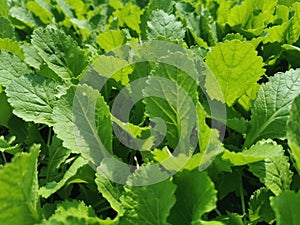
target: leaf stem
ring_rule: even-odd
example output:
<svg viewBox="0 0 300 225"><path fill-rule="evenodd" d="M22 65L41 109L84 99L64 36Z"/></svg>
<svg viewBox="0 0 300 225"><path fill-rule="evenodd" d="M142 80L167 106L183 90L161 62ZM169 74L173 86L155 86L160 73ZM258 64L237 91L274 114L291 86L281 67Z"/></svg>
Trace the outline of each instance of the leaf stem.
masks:
<svg viewBox="0 0 300 225"><path fill-rule="evenodd" d="M51 128L49 128L48 132L47 143L48 148L50 145L52 132Z"/></svg>
<svg viewBox="0 0 300 225"><path fill-rule="evenodd" d="M2 156L5 163L6 165L7 161L6 157L4 153L4 152L1 151Z"/></svg>
<svg viewBox="0 0 300 225"><path fill-rule="evenodd" d="M241 181L240 190L240 196L241 200L242 210L243 215L247 214L246 213L245 201L244 196L243 184Z"/></svg>

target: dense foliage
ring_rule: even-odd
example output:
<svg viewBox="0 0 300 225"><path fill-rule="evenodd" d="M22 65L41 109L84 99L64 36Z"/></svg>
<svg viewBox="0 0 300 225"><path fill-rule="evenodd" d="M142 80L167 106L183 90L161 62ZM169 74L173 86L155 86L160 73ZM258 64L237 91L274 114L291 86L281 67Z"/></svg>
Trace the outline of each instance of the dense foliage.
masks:
<svg viewBox="0 0 300 225"><path fill-rule="evenodd" d="M194 224L227 225L258 224L300 225L299 205L300 199L300 68L300 3L296 0L125 0L0 0L0 221L4 225L68 225L125 224L181 225ZM146 43L153 40L169 42L188 50L194 57L206 63L209 69L195 80L187 78L187 74L174 66L162 63L144 61L133 64L108 54L111 50L129 43ZM164 161L179 144L184 149L186 143L179 143L180 132L187 128L178 122L179 112L172 107L172 98L181 99L178 110L187 110L187 117L192 115L183 100L179 89L174 94L168 85L163 85L152 77L166 78L176 83L187 93L194 105L198 115L197 126L190 142L197 142L195 150L183 168L177 166L187 159L185 154L174 155L172 163ZM129 121L122 121L110 112L115 98L125 86L142 77L147 78L147 83L161 90L164 100L149 96L137 102L131 110ZM83 132L90 132L101 139L106 149L120 161L137 166L135 171L117 171L125 185L114 182L102 175L113 173L115 168L109 161L101 162L89 157L90 146L84 143L91 137ZM90 84L82 82L83 74L90 70L90 64L99 77L105 79L105 68L117 65L123 68L108 79L100 92ZM94 121L95 127L81 127L73 121L75 98L84 117L90 115L89 107L93 102L96 106ZM151 129L159 133L162 129L152 129L158 116L165 121L166 135L157 145ZM134 138L147 139L142 152L137 151L124 144L124 140L129 142ZM147 181L158 175L166 177L163 181L149 185L139 186L132 185L137 180ZM210 104L227 107L225 117L210 109ZM145 166L162 162L154 174ZM123 142L113 131L113 126L117 128L124 138ZM75 97L78 91L85 96L80 99ZM173 52L172 57L181 57L180 52ZM151 92L146 87L141 93L146 94ZM177 171L170 177L166 171ZM199 88L197 82L203 83L203 89ZM218 82L219 90L215 85L214 78ZM223 138L224 125L226 130Z"/></svg>

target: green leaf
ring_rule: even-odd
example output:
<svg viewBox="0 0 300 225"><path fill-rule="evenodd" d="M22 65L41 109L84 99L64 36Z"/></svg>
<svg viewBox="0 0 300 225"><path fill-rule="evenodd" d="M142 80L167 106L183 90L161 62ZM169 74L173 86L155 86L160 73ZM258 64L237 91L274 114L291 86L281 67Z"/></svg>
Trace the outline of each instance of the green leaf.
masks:
<svg viewBox="0 0 300 225"><path fill-rule="evenodd" d="M299 210L300 192L296 193L295 193L291 191L285 191L287 192L283 192L280 196L274 197L271 198L271 205L273 209L275 212L276 220L276 224L279 225L287 225L285 224L294 225L298 225L300 218Z"/></svg>
<svg viewBox="0 0 300 225"><path fill-rule="evenodd" d="M299 22L300 18L300 3L298 2L297 2L292 5L292 10L294 15L293 16L290 20L289 26L286 32L286 39L288 44L292 44L296 42L299 38L300 34L300 26Z"/></svg>
<svg viewBox="0 0 300 225"><path fill-rule="evenodd" d="M176 187L169 179L165 179L165 180L159 183L154 184L145 186L125 186L125 192L121 199L122 204L125 209L125 213L120 219L120 224L125 225L147 224L151 224L155 225L159 224L166 225L170 225L167 222L167 218L171 209L175 202L175 198L174 194ZM141 168L133 174L132 179L146 179L150 172L145 169Z"/></svg>
<svg viewBox="0 0 300 225"><path fill-rule="evenodd" d="M205 112L201 104L197 103L198 121L198 125L199 129L198 136L198 140L200 151L200 155L201 159L198 165L200 170L203 170L207 168L212 162L217 154L219 154L220 150L221 150L222 144L219 139L219 131L215 129L212 129L206 124L205 120L206 120Z"/></svg>
<svg viewBox="0 0 300 225"><path fill-rule="evenodd" d="M25 29L29 28L33 29L38 27L38 23L31 12L26 9L25 6L14 6L9 9L9 13L12 19L10 20L14 21L14 23L15 27L21 29Z"/></svg>
<svg viewBox="0 0 300 225"><path fill-rule="evenodd" d="M58 182L53 181L48 183L44 186L39 189L39 193L42 197L47 198L49 197L60 189L69 182L72 178L74 176L77 174L79 169L86 165L87 165L87 161L81 157L78 157L72 164L69 169L65 172L64 177Z"/></svg>
<svg viewBox="0 0 300 225"><path fill-rule="evenodd" d="M25 75L12 81L10 86L6 90L9 102L13 108L13 113L26 121L32 121L36 123L42 123L51 126L55 123L52 118L53 112L53 108L57 100L57 95L62 94L58 83L50 79L44 77L40 75Z"/></svg>
<svg viewBox="0 0 300 225"><path fill-rule="evenodd" d="M8 38L12 39L15 35L15 31L14 28L8 19L2 16L1 16L0 17L0 38ZM1 2L0 5L2 6ZM0 11L0 16L1 14L1 13Z"/></svg>
<svg viewBox="0 0 300 225"><path fill-rule="evenodd" d="M251 127L247 134L244 146L248 147L256 141L263 138L279 138L284 139L286 136L286 125L289 113L290 108L294 99L300 92L300 69L293 70L292 69L284 73L280 72L274 75L276 76L270 78L268 84L262 85L255 101L251 109L252 114L250 123Z"/></svg>
<svg viewBox="0 0 300 225"><path fill-rule="evenodd" d="M175 16L173 14L169 15L162 10L156 10L154 11L153 11L151 16L151 20L147 22L148 27L147 32L148 39L153 40L151 39L155 39L158 37L165 37L166 39L173 40L178 40L183 39L185 35L185 31L181 22L176 20Z"/></svg>
<svg viewBox="0 0 300 225"><path fill-rule="evenodd" d="M274 17L273 15L277 5L277 1L271 0L244 0L240 5L238 4L233 7L228 15L228 24L232 27L236 27L240 26L244 30L251 32L255 35L258 35L264 30L265 26L273 21Z"/></svg>
<svg viewBox="0 0 300 225"><path fill-rule="evenodd" d="M118 224L113 221L109 219L105 220L102 220L97 217L94 211L91 206L87 206L81 201L77 201L73 200L75 201L65 201L58 204L54 214L47 221L43 221L42 223L36 225L83 225L81 224L90 225L109 225Z"/></svg>
<svg viewBox="0 0 300 225"><path fill-rule="evenodd" d="M45 24L49 24L51 23L53 19L53 15L51 12L51 7L50 2L48 5L46 1L42 0L38 0L36 1L28 1L26 4L26 8L32 12L35 15Z"/></svg>
<svg viewBox="0 0 300 225"><path fill-rule="evenodd" d="M100 33L97 37L97 41L101 48L105 50L105 52L109 52L109 51L114 49L125 44L127 40L125 31L119 30L109 30L109 31L102 33Z"/></svg>
<svg viewBox="0 0 300 225"><path fill-rule="evenodd" d="M201 13L203 12L199 13L197 11L190 3L186 2L177 2L175 6L176 6L177 11L180 16L186 23L186 25L195 41L199 46L206 48L210 45L215 45L216 40L217 41L215 28L214 27L215 25L209 23L209 19L207 17L212 15L204 15Z"/></svg>
<svg viewBox="0 0 300 225"><path fill-rule="evenodd" d="M141 8L136 5L130 2L124 6L120 9L116 10L113 14L113 17L117 17L118 19L118 24L121 28L122 27L126 24L129 28L133 30L139 34L141 33L140 26L140 16L142 15L143 11Z"/></svg>
<svg viewBox="0 0 300 225"><path fill-rule="evenodd" d="M55 106L53 109L53 119L55 122L53 126L53 128L59 139L63 140L63 146L68 149L69 149L74 153L79 153L80 151L75 135L76 125L74 124L72 106L73 108L73 103L76 91L76 87L75 86L71 86L67 91L68 92L57 101Z"/></svg>
<svg viewBox="0 0 300 225"><path fill-rule="evenodd" d="M300 130L300 114L299 116L300 108L300 96L299 96L295 98L295 99L290 110L287 125L287 132L288 144L291 150L291 154L293 158L295 161L296 168L300 173L300 136L299 138Z"/></svg>
<svg viewBox="0 0 300 225"><path fill-rule="evenodd" d="M195 106L197 98L197 83L188 75L184 72L172 66L164 64L160 64L156 70L152 72L152 76L148 78L147 85L143 92L145 97L144 102L146 106L146 114L152 119L156 117L163 119L167 127L167 132L166 136L168 144L175 149L176 147L186 154L189 149L194 146L190 139L190 138L197 124L197 114ZM170 59L173 59L172 55Z"/></svg>
<svg viewBox="0 0 300 225"><path fill-rule="evenodd" d="M109 154L112 150L112 127L110 111L103 98L98 91L86 85L76 86L78 87L73 86L68 90L67 94L60 99L53 111L53 118L55 122L54 129L58 136L63 142L64 147L69 148L74 152L79 152L83 154L83 157L92 162L98 166L104 155Z"/></svg>
<svg viewBox="0 0 300 225"><path fill-rule="evenodd" d="M109 202L111 207L117 212L119 216L123 215L124 211L120 198L122 195L124 191L123 185L115 183L112 181L106 178L102 175L98 175L103 173L101 171L97 171L95 183L96 183L99 191L105 199ZM126 178L128 176L127 174Z"/></svg>
<svg viewBox="0 0 300 225"><path fill-rule="evenodd" d="M218 220L221 220L223 225L225 224L230 225L242 225L244 224L243 220L243 216L239 215L235 213L228 213L228 215L220 217L218 217Z"/></svg>
<svg viewBox="0 0 300 225"><path fill-rule="evenodd" d="M275 217L274 212L271 207L270 204L270 197L273 196L272 192L266 188L260 188L254 192L249 201L249 217L250 221L254 224L256 224L260 222L265 222L271 224L273 220L274 222Z"/></svg>
<svg viewBox="0 0 300 225"><path fill-rule="evenodd" d="M36 49L31 45L22 45L21 47L23 50L25 56L25 60L24 60L29 66L39 70L41 68L43 61L43 59L37 54L36 53Z"/></svg>
<svg viewBox="0 0 300 225"><path fill-rule="evenodd" d="M66 35L63 31L49 27L43 29L38 29L33 32L32 41L33 46L34 46L47 65L61 78L66 79L76 77L85 69L86 63L84 53L79 47L77 43L71 37Z"/></svg>
<svg viewBox="0 0 300 225"><path fill-rule="evenodd" d="M3 92L1 92L0 95L0 106L1 104L0 113L0 125L7 127L9 127L9 121L12 116L12 109L8 102L7 101L7 97L5 93Z"/></svg>
<svg viewBox="0 0 300 225"><path fill-rule="evenodd" d="M32 72L28 66L23 62L22 62L20 58L5 51L1 51L0 54L0 84L4 86L4 87L8 87L8 86L13 79Z"/></svg>
<svg viewBox="0 0 300 225"><path fill-rule="evenodd" d="M222 156L222 159L226 160L228 159L233 165L237 166L246 165L250 163L261 161L267 158L277 156L283 156L284 152L284 151L281 145L279 145L274 141L270 139L266 140L262 140L258 142L250 148L246 149L241 152L233 152L226 150L224 152Z"/></svg>
<svg viewBox="0 0 300 225"><path fill-rule="evenodd" d="M41 219L38 191L37 164L37 158L39 154L39 145L35 145L30 148L30 153L20 153L16 154L11 163L7 163L4 167L0 169L0 220L5 222L6 225L13 225L18 224L27 225L31 225L37 222Z"/></svg>
<svg viewBox="0 0 300 225"><path fill-rule="evenodd" d="M0 8L0 16L4 17L8 17L8 13L9 9L8 7L7 0L1 0L0 3L1 7Z"/></svg>
<svg viewBox="0 0 300 225"><path fill-rule="evenodd" d="M60 140L55 136L53 136L51 145L49 147L49 158L47 162L46 182L48 182L52 180L57 176L58 170L61 164L64 163L71 153L71 150L63 147L62 145L62 141Z"/></svg>
<svg viewBox="0 0 300 225"><path fill-rule="evenodd" d="M0 39L0 50L5 50L7 52L13 53L13 54L18 56L19 58L24 59L24 54L22 49L19 45L19 43L11 40L11 39L6 38L4 39Z"/></svg>
<svg viewBox="0 0 300 225"><path fill-rule="evenodd" d="M121 83L122 85L126 85L130 82L129 81L128 75L132 73L133 72L133 68L126 60L120 59L116 57L110 56L100 55L92 66L92 67L100 76L108 78L112 78L116 81ZM117 69L122 68L119 70Z"/></svg>
<svg viewBox="0 0 300 225"><path fill-rule="evenodd" d="M177 186L175 194L176 198L176 202L174 206L171 211L168 221L172 224L191 224L199 220L204 214L212 210L216 207L217 195L216 197L217 192L214 188L214 184L213 183L205 172L201 172L197 169L190 171L184 170L178 173L174 176L173 181Z"/></svg>
<svg viewBox="0 0 300 225"><path fill-rule="evenodd" d="M262 58L258 56L252 44L246 42L242 42L238 40L234 40L230 41L227 41L223 43L218 43L207 55L206 62L212 73L207 76L205 85L210 98L218 100L227 103L230 107L234 104L236 100L246 93L260 78L264 73ZM219 87L220 89L215 89Z"/></svg>
<svg viewBox="0 0 300 225"><path fill-rule="evenodd" d="M278 195L286 190L289 190L292 179L293 174L289 168L290 166L288 157L284 156L273 156L275 157L270 157L261 162L254 163L249 165L249 171L253 173L254 175L258 177L263 184L276 195Z"/></svg>
<svg viewBox="0 0 300 225"><path fill-rule="evenodd" d="M15 154L17 152L22 152L22 150L19 144L15 144L14 146L10 145L12 144L6 140L5 139L3 136L0 136L0 152L7 152L11 154Z"/></svg>

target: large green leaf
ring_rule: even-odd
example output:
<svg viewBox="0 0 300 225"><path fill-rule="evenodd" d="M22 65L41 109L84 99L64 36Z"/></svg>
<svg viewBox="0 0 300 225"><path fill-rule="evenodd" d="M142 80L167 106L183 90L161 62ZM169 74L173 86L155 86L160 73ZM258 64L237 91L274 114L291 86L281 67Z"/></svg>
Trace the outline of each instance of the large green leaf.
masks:
<svg viewBox="0 0 300 225"><path fill-rule="evenodd" d="M54 109L54 115L53 117L55 122L54 129L59 139L63 140L63 144L66 148L70 148L74 152L80 152L87 160L92 162L98 166L104 155L105 155L112 151L112 127L110 111L103 98L98 91L86 85L80 85L76 87L72 86L68 91L67 94L60 99Z"/></svg>
<svg viewBox="0 0 300 225"><path fill-rule="evenodd" d="M171 209L175 202L175 198L174 194L176 187L168 178L162 182L146 186L125 186L125 192L121 199L122 204L125 209L124 217L123 215L120 219L120 224L125 225L148 224L156 225L158 224L167 225L171 225L167 222L167 218ZM133 175L132 180L138 179L149 179L149 171L143 168L139 168ZM159 173L160 175L160 171L150 171Z"/></svg>
<svg viewBox="0 0 300 225"><path fill-rule="evenodd" d="M294 101L290 110L289 116L287 124L287 132L288 144L291 149L291 154L294 160L295 160L295 164L298 171L299 173L300 171L300 136L299 138L300 130L300 96L298 96Z"/></svg>
<svg viewBox="0 0 300 225"><path fill-rule="evenodd" d="M201 172L197 169L191 170L193 171L184 170L178 173L174 176L174 183L178 186L175 193L176 199L176 203L172 209L168 221L172 224L191 224L199 220L204 214L212 210L216 207L217 195L216 197L217 192L214 188L214 184L213 183L205 172Z"/></svg>
<svg viewBox="0 0 300 225"><path fill-rule="evenodd" d="M20 117L26 121L32 121L36 123L41 123L46 124L51 126L55 123L52 118L53 112L53 108L56 102L59 95L63 94L63 90L60 90L60 84L50 79L44 77L40 75L26 75L19 78L13 80L9 86L6 91L8 98L8 102L12 105L14 114Z"/></svg>
<svg viewBox="0 0 300 225"><path fill-rule="evenodd" d="M0 170L0 220L7 225L13 225L18 224L27 225L31 225L37 222L41 219L41 215L39 205L38 187L37 168L37 160L39 153L39 145L35 145L30 148L30 153L19 153L14 157L12 162L7 164L2 168Z"/></svg>
<svg viewBox="0 0 300 225"><path fill-rule="evenodd" d="M84 53L79 47L77 43L71 37L66 35L63 31L49 27L43 29L38 29L34 31L32 38L32 44L36 49L38 53L49 67L51 69L60 77L64 79L76 77L83 71L86 66L86 63Z"/></svg>
<svg viewBox="0 0 300 225"><path fill-rule="evenodd" d="M156 70L151 74L156 75L148 78L147 85L144 90L144 96L149 98L144 99L146 107L146 112L149 117L152 118L158 117L163 119L167 127L167 134L166 136L168 144L175 149L176 147L185 153L193 146L190 140L193 131L197 125L197 115L195 103L197 99L197 83L187 74L175 67L164 64L165 65L160 64Z"/></svg>
<svg viewBox="0 0 300 225"><path fill-rule="evenodd" d="M262 86L252 107L251 108L251 112L252 114L250 123L251 127L247 134L244 146L248 147L256 141L263 138L282 138L282 139L286 137L286 125L289 113L290 108L295 97L297 97L300 92L300 69L293 70L292 69L284 73L280 72L271 77L268 83Z"/></svg>
<svg viewBox="0 0 300 225"><path fill-rule="evenodd" d="M5 51L1 51L0 54L0 84L4 86L5 87L7 87L13 79L32 72L31 71L30 69L20 58Z"/></svg>
<svg viewBox="0 0 300 225"><path fill-rule="evenodd" d="M300 192L296 193L295 193L291 191L287 191L285 192L284 192L279 196L271 198L271 205L273 209L275 212L276 220L276 224L279 225L288 225L286 224L293 225L298 225L300 220L299 208L300 196Z"/></svg>
<svg viewBox="0 0 300 225"><path fill-rule="evenodd" d="M181 22L176 20L175 16L171 14L172 15L169 15L162 10L156 10L154 11L153 11L151 16L151 20L147 22L148 27L147 32L148 39L154 39L158 37L164 37L164 38L172 40L183 39L185 35L185 31Z"/></svg>
<svg viewBox="0 0 300 225"><path fill-rule="evenodd" d="M110 110L106 103L104 99L99 93L99 92L87 86L78 86L76 92L74 100L73 112L74 118L75 123L79 130L79 135L75 138L79 139L79 146L82 154L85 157L96 165L98 165L104 156L110 155L112 151L112 124L111 119ZM80 142L82 139L85 142Z"/></svg>
<svg viewBox="0 0 300 225"><path fill-rule="evenodd" d="M236 100L246 93L260 78L264 72L262 58L258 56L253 45L249 43L236 40L228 41L222 43L218 43L207 55L206 62L212 73L207 75L206 81L205 85L210 98L225 102L230 106L234 104ZM219 87L219 91L215 89Z"/></svg>
<svg viewBox="0 0 300 225"><path fill-rule="evenodd" d="M284 156L277 156L271 157L270 155L270 158L268 158L261 162L254 163L249 165L249 169L253 174L259 178L261 183L262 183L276 195L278 195L283 192L290 189L290 185L292 181L292 178L293 174L289 168L290 166L288 159L288 157Z"/></svg>
<svg viewBox="0 0 300 225"><path fill-rule="evenodd" d="M240 152L234 152L226 150L224 152L222 156L222 159L227 160L229 160L233 165L238 166L244 165L255 162L261 161L267 158L275 156L281 156L285 153L281 145L279 145L274 141L270 139L267 140L262 140L258 142L250 148L244 150Z"/></svg>

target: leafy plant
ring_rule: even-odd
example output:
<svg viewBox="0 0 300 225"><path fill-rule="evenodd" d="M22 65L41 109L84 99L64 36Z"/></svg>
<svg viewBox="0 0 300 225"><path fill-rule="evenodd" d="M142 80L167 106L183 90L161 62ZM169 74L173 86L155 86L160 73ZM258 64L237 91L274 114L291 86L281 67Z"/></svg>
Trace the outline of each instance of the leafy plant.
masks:
<svg viewBox="0 0 300 225"><path fill-rule="evenodd" d="M231 0L182 1L134 0L36 0L0 0L0 222L6 225L111 224L216 225L299 224L300 154L299 112L300 104L300 3L295 0Z"/></svg>

